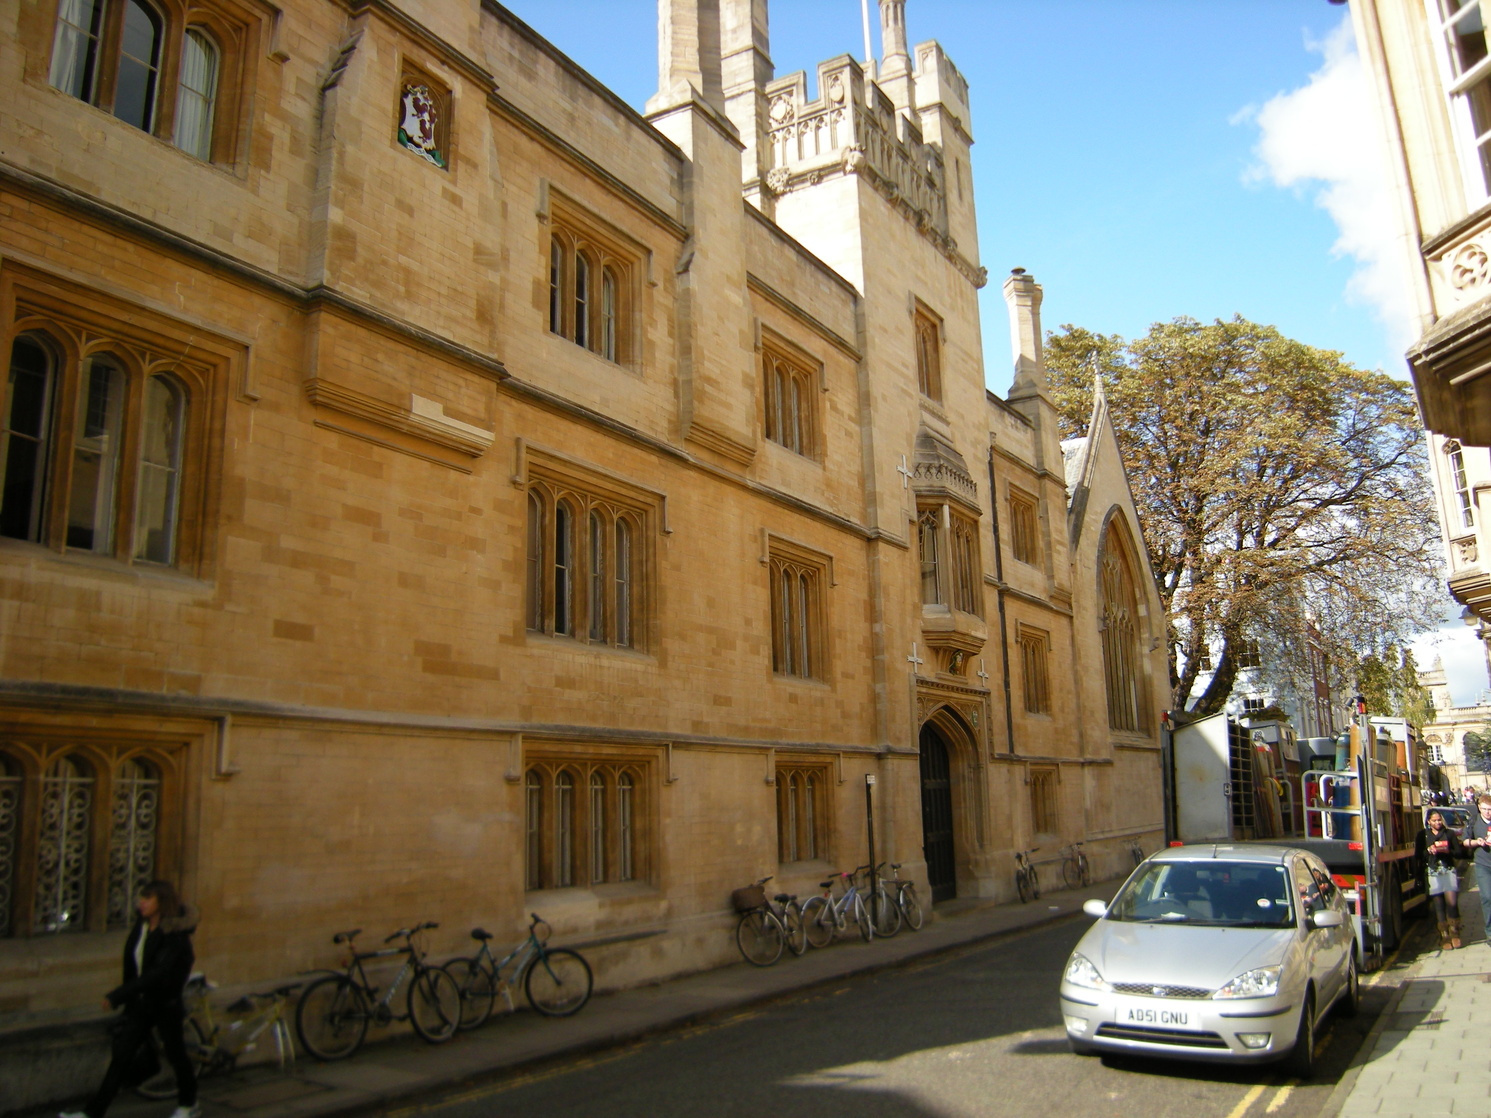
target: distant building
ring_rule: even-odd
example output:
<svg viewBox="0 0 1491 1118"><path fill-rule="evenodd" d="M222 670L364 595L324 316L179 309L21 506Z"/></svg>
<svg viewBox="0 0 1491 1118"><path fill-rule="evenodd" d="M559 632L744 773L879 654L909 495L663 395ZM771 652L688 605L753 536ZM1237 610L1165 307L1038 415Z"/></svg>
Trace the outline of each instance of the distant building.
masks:
<svg viewBox="0 0 1491 1118"><path fill-rule="evenodd" d="M1454 707L1442 660L1437 657L1432 667L1419 673L1419 682L1430 694L1436 710L1436 721L1422 728L1421 739L1428 751L1430 763L1438 765L1449 788L1458 795L1467 785L1479 791L1491 791L1491 777L1482 772L1469 773L1466 766L1464 736L1468 733L1485 733L1491 722L1491 691L1483 691L1475 704L1467 707Z"/></svg>

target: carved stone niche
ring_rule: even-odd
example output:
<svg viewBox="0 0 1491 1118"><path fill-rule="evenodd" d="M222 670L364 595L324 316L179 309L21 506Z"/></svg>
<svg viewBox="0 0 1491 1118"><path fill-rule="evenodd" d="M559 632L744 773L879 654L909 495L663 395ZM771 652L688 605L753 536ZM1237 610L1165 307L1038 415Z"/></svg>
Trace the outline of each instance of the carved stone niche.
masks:
<svg viewBox="0 0 1491 1118"><path fill-rule="evenodd" d="M1469 567L1478 564L1478 547L1476 537L1472 535L1453 539L1452 544L1457 567Z"/></svg>

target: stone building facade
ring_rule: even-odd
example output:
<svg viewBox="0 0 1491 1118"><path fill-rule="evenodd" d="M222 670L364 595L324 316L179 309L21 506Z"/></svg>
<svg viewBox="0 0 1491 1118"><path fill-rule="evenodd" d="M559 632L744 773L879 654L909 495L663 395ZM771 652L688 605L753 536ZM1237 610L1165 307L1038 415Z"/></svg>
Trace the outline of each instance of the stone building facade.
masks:
<svg viewBox="0 0 1491 1118"><path fill-rule="evenodd" d="M864 861L864 778L874 775L877 847L938 896L1012 897L1013 850L1083 840L1104 873L1161 831L1157 720L1165 701L1164 628L1115 441L1101 407L1083 444L1062 450L1042 368L1039 285L1017 268L1005 282L1017 378L1007 400L984 389L967 85L938 44L907 45L904 0L881 0L887 57L867 67L843 55L820 65L815 85L771 70L765 0L662 0L660 89L641 116L492 0L20 0L0 12L0 314L10 366L0 439L0 1028L85 1015L111 981L133 890L152 875L175 877L202 909L199 963L229 989L333 962L332 932L440 920L432 951L457 952L473 923L514 938L531 910L589 951L602 987L641 982L730 960L729 890L768 874L795 892Z"/></svg>
<svg viewBox="0 0 1491 1118"><path fill-rule="evenodd" d="M1486 535L1491 505L1491 291L1491 46L1479 3L1456 0L1350 0L1359 52L1371 81L1400 220L1398 237L1421 334L1406 354L1430 444L1431 471L1447 553L1450 591L1472 620L1491 621L1491 538Z"/></svg>

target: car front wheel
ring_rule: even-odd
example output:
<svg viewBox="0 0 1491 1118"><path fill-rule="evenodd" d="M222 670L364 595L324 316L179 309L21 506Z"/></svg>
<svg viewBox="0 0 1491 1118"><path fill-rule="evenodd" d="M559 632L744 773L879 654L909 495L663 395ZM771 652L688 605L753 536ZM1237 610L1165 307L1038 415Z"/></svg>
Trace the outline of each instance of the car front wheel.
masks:
<svg viewBox="0 0 1491 1118"><path fill-rule="evenodd" d="M1295 1043L1286 1060L1287 1069L1290 1075L1301 1080L1309 1079L1314 1067L1315 1031L1315 1004L1313 992L1306 996L1301 1012Z"/></svg>

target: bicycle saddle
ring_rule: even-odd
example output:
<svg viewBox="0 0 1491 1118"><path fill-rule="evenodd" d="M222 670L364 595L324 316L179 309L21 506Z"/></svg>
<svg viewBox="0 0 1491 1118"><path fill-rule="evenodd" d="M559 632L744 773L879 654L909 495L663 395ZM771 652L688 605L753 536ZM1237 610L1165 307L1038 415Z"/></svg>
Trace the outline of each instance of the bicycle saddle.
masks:
<svg viewBox="0 0 1491 1118"><path fill-rule="evenodd" d="M360 928L348 931L336 933L333 938L334 944L349 943L361 932Z"/></svg>
<svg viewBox="0 0 1491 1118"><path fill-rule="evenodd" d="M820 882L819 887L825 889L830 888L834 883L833 879L828 881Z"/></svg>
<svg viewBox="0 0 1491 1118"><path fill-rule="evenodd" d="M471 932L471 938L481 941L486 941L494 938L492 934L477 926Z"/></svg>
<svg viewBox="0 0 1491 1118"><path fill-rule="evenodd" d="M775 901L780 904L784 904L793 899L794 899L791 895L784 893L779 893L774 896Z"/></svg>

